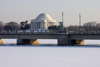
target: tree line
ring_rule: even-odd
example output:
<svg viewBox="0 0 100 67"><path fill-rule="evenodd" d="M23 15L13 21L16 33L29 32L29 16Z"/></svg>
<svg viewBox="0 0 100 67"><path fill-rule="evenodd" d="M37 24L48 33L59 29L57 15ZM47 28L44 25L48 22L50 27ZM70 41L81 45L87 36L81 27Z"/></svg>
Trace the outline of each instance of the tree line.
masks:
<svg viewBox="0 0 100 67"><path fill-rule="evenodd" d="M15 30L25 30L30 28L31 26L31 25L26 23L26 26L25 24L23 28L21 22L20 24L16 22L12 21L11 22L3 23L4 22L0 21L0 30L8 30L6 31L10 30L14 31Z"/></svg>
<svg viewBox="0 0 100 67"><path fill-rule="evenodd" d="M72 30L76 30L80 28L86 30L100 30L100 23L95 22L97 21L93 21L91 22L87 22L80 26L78 25L79 26L75 25L70 25L66 27L63 28L65 29ZM59 25L57 26L51 26L47 29L54 29L59 30L60 26Z"/></svg>
<svg viewBox="0 0 100 67"><path fill-rule="evenodd" d="M20 23L20 24L16 22L12 21L13 22L3 23L1 20L0 22L0 30L23 30L30 29L31 28L31 24L28 24L27 21L23 22ZM87 22L82 25L81 24L81 29L88 30L100 30L100 23L95 22L97 21L93 21L91 22ZM75 25L69 25L71 26L64 27L64 29L73 30L79 29L79 26ZM49 26L48 29L58 30L61 29L59 24L58 27L56 24L55 26L53 25L51 26Z"/></svg>
<svg viewBox="0 0 100 67"><path fill-rule="evenodd" d="M87 22L80 26L81 29L88 30L100 30L100 23L95 22L97 21L93 21L91 22ZM71 25L65 28L69 30L74 30L79 29L79 26L75 25Z"/></svg>

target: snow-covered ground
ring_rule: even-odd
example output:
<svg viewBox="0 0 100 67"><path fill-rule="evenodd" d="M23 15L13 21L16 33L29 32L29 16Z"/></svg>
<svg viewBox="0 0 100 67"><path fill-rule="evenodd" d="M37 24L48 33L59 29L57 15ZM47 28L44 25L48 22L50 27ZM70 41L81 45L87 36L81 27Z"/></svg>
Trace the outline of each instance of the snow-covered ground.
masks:
<svg viewBox="0 0 100 67"><path fill-rule="evenodd" d="M100 67L100 47L63 47L47 46L49 47L45 46L0 46L0 67Z"/></svg>

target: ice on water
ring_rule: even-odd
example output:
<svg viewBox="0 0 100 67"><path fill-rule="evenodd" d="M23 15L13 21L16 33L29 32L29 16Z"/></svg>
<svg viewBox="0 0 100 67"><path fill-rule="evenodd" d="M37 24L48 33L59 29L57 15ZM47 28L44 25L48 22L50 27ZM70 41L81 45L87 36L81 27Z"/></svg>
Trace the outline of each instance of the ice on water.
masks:
<svg viewBox="0 0 100 67"><path fill-rule="evenodd" d="M100 67L100 47L65 47L49 46L0 46L0 67Z"/></svg>

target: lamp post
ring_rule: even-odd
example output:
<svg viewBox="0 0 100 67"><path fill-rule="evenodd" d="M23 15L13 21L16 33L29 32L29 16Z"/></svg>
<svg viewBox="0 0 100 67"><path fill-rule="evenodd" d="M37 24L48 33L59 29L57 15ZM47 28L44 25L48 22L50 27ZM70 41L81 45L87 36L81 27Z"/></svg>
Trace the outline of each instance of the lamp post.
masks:
<svg viewBox="0 0 100 67"><path fill-rule="evenodd" d="M81 29L81 14L79 14L79 29Z"/></svg>
<svg viewBox="0 0 100 67"><path fill-rule="evenodd" d="M62 30L63 28L63 18L64 12L62 12Z"/></svg>

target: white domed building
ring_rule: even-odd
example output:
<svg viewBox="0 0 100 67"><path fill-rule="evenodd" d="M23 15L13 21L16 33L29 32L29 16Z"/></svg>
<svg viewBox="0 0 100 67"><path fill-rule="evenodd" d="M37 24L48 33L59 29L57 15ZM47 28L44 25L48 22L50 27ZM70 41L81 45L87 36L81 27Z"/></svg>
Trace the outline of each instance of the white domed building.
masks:
<svg viewBox="0 0 100 67"><path fill-rule="evenodd" d="M44 33L44 30L50 31L48 29L49 26L55 25L56 20L53 20L48 14L44 13L43 13L39 15L35 18L36 19L31 20L31 29L27 29L26 32L30 32L31 30L35 30L36 33L38 29L41 33L41 31L42 29ZM26 44L39 45L39 39L17 39L17 44L24 44L22 45ZM23 30L22 30L18 32L23 32Z"/></svg>
<svg viewBox="0 0 100 67"><path fill-rule="evenodd" d="M31 20L31 29L36 29L34 30L41 29L48 29L49 26L55 25L56 20L53 20L49 15L45 13L42 13L35 18L36 19Z"/></svg>

